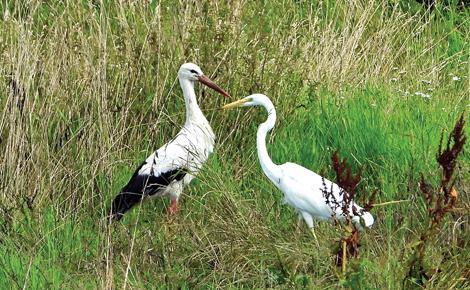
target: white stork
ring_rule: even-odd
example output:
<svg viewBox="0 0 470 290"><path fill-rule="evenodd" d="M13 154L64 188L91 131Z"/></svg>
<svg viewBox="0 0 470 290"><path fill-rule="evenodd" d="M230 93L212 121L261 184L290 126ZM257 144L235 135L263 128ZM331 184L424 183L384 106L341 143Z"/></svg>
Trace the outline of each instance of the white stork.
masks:
<svg viewBox="0 0 470 290"><path fill-rule="evenodd" d="M222 108L227 109L236 107L263 106L268 113L267 121L263 123L258 127L257 136L257 149L260 164L264 173L274 185L284 193L284 202L292 206L304 220L310 229L316 240L316 238L313 228L313 217L321 220L332 219L334 215L339 220L345 220L342 209L339 207L333 209L331 205L333 200L341 204L343 201L344 191L336 184L326 179L312 171L297 164L288 162L281 165L274 164L268 154L265 141L267 133L274 127L276 120L276 111L273 104L267 96L260 94L254 94L224 106ZM352 202L348 211L351 216L355 227L362 230L364 227L371 227L374 222L373 216L355 203ZM325 196L325 190L330 191L334 198Z"/></svg>
<svg viewBox="0 0 470 290"><path fill-rule="evenodd" d="M124 214L135 205L145 198L170 195L170 205L168 209L168 215L176 214L178 201L184 186L193 179L213 150L215 136L210 125L198 105L194 88L194 84L196 80L229 98L229 94L204 75L200 67L192 63L185 63L179 69L178 76L185 100L186 110L186 120L184 126L174 138L153 153L138 167L127 184L115 198L111 207L111 217L116 220L120 220Z"/></svg>

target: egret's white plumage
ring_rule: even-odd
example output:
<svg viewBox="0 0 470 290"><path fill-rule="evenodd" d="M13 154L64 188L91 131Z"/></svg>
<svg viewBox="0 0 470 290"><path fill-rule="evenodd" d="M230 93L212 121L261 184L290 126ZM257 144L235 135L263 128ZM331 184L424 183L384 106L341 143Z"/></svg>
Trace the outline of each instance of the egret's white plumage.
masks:
<svg viewBox="0 0 470 290"><path fill-rule="evenodd" d="M155 197L169 195L172 203L169 208L169 214L175 214L178 200L185 185L191 181L212 152L215 140L215 136L209 123L198 106L194 89L194 81L199 81L223 95L229 97L227 93L206 77L197 65L190 63L181 65L178 74L179 81L183 92L186 108L186 120L184 126L173 139L150 155L135 172L128 183L115 198L112 204L112 217L118 220L133 206L146 197Z"/></svg>
<svg viewBox="0 0 470 290"><path fill-rule="evenodd" d="M267 96L260 94L254 94L240 100L224 106L223 108L230 108L242 106L262 106L268 111L268 119L258 127L257 136L257 148L259 160L263 171L276 187L284 193L284 202L292 206L304 220L309 228L313 230L313 217L322 220L332 219L333 216L339 220L344 220L344 216L341 208L335 208L328 204L325 195L325 190L332 193L334 197L330 197L330 204L334 200L341 204L343 201L343 195L341 189L338 185L308 169L293 163L287 163L280 165L273 163L267 152L266 145L266 134L274 127L276 120L276 112L273 104ZM373 216L352 201L349 211L355 226L359 229L363 229L363 225L370 228L374 222ZM357 213L355 216L353 212Z"/></svg>

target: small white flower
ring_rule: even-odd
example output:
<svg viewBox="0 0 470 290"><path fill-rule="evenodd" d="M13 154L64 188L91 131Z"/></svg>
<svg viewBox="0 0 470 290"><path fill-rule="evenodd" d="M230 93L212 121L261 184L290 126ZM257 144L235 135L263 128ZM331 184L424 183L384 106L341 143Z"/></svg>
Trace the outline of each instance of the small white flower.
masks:
<svg viewBox="0 0 470 290"><path fill-rule="evenodd" d="M397 82L398 80L398 78L394 77L395 78L391 78L390 81L393 82Z"/></svg>
<svg viewBox="0 0 470 290"><path fill-rule="evenodd" d="M419 96L425 99L429 100L431 99L431 95L429 94L428 94L421 92L417 91L419 92L415 92L415 95L418 96Z"/></svg>
<svg viewBox="0 0 470 290"><path fill-rule="evenodd" d="M453 76L452 79L454 81L460 81L461 79L461 78L457 76Z"/></svg>

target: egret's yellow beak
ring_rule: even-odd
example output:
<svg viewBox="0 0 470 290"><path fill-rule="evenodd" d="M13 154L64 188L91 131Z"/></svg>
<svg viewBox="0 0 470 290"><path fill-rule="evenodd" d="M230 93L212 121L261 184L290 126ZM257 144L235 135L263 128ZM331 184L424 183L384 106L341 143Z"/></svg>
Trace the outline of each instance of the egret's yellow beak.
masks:
<svg viewBox="0 0 470 290"><path fill-rule="evenodd" d="M237 101L227 104L222 107L222 109L229 109L242 106L245 103L250 101L250 99L248 98L243 98L245 99L241 99Z"/></svg>

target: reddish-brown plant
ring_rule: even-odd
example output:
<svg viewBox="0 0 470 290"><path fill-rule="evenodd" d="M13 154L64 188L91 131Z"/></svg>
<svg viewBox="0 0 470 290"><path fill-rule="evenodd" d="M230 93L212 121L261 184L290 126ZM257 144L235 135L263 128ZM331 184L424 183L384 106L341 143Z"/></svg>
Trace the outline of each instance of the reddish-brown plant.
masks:
<svg viewBox="0 0 470 290"><path fill-rule="evenodd" d="M346 265L348 258L356 258L359 256L360 238L360 232L352 225L352 215L358 214L356 206L351 206L354 202L357 190L357 186L361 179L361 173L353 174L351 169L346 159L341 160L338 154L338 151L335 151L332 156L332 162L334 170L336 174L336 182L341 189L340 196L343 198L339 202L334 195L332 189L327 189L324 182L324 195L328 204L335 213L337 209L340 209L345 220L344 225L345 232L343 237L339 240L339 247L336 256L335 262L338 267L341 267L344 273L346 270ZM364 208L364 210L368 211L372 209L375 197L377 193L375 190L370 197ZM336 222L334 214L333 218Z"/></svg>
<svg viewBox="0 0 470 290"><path fill-rule="evenodd" d="M427 244L435 235L438 230L445 215L453 209L457 201L457 191L454 186L455 184L455 179L454 175L458 157L463 150L466 139L464 135L463 130L465 123L463 113L458 120L449 136L445 149L442 148L443 134L441 137L436 158L441 170L440 184L435 188L427 182L423 174L420 176L419 188L423 196L428 212L428 227L423 231L411 257L409 270L404 280L404 286L414 283L422 286L429 278L424 264L424 260Z"/></svg>

